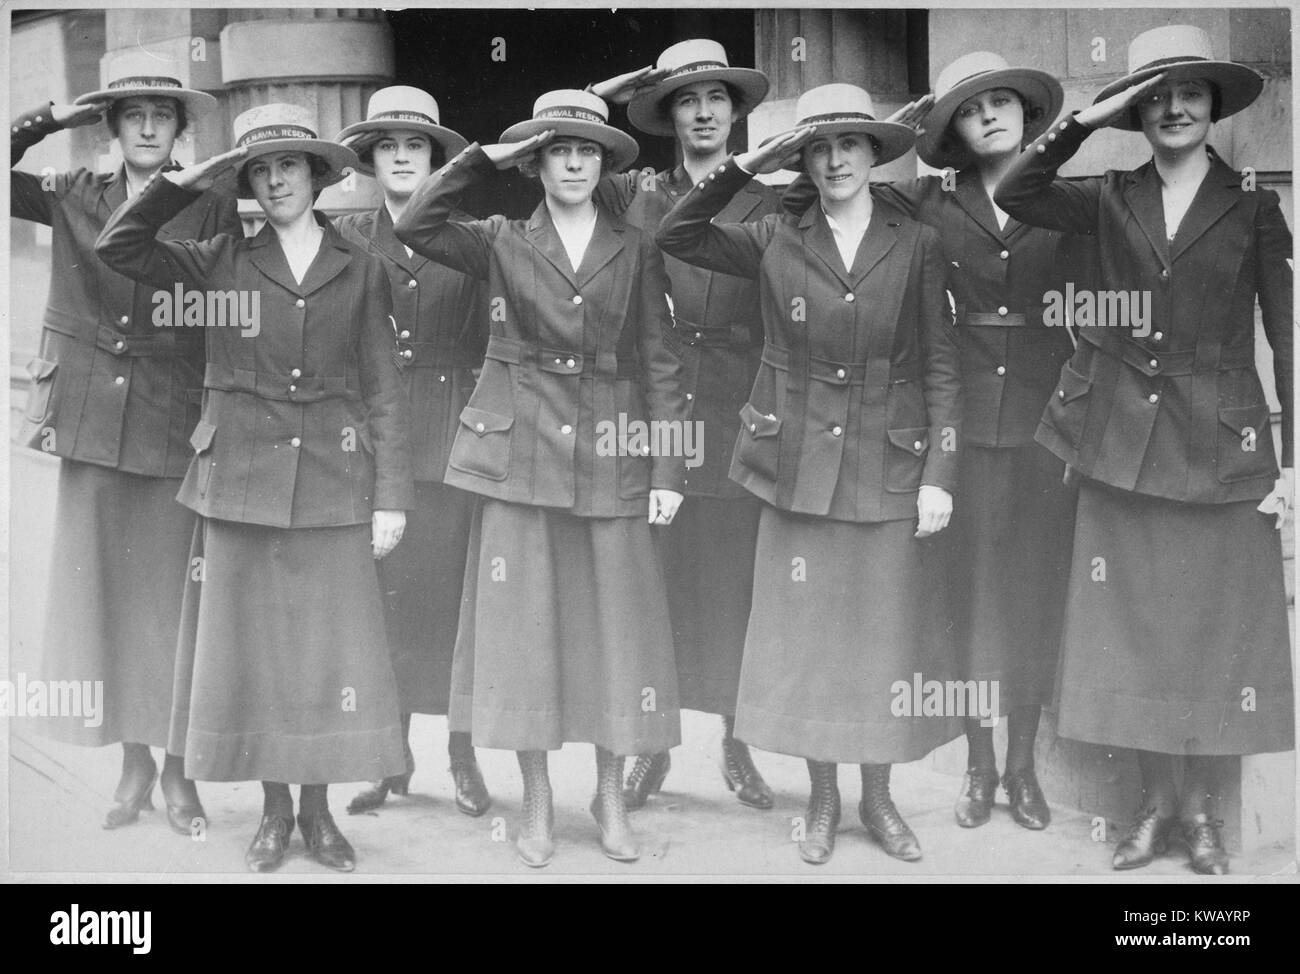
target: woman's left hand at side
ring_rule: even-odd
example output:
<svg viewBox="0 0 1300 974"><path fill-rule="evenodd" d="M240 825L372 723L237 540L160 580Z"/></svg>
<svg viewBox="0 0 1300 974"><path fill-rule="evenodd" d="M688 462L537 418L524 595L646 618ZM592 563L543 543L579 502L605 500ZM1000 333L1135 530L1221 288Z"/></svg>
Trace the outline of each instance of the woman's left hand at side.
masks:
<svg viewBox="0 0 1300 974"><path fill-rule="evenodd" d="M649 511L648 522L652 525L667 525L671 523L678 509L684 498L682 494L672 490L659 488L651 490L649 496Z"/></svg>
<svg viewBox="0 0 1300 974"><path fill-rule="evenodd" d="M953 507L952 495L945 489L930 485L922 485L919 489L917 504L918 516L918 527L914 537L919 538L929 537L943 530L949 523Z"/></svg>
<svg viewBox="0 0 1300 974"><path fill-rule="evenodd" d="M382 559L391 552L402 538L406 522L406 512L401 510L375 510L372 514L372 553L376 560Z"/></svg>
<svg viewBox="0 0 1300 974"><path fill-rule="evenodd" d="M1257 508L1259 512L1267 514L1276 514L1277 521L1275 526L1279 531L1282 527L1288 510L1294 503L1295 486L1293 468L1283 468L1280 476L1275 483L1274 489L1261 501Z"/></svg>

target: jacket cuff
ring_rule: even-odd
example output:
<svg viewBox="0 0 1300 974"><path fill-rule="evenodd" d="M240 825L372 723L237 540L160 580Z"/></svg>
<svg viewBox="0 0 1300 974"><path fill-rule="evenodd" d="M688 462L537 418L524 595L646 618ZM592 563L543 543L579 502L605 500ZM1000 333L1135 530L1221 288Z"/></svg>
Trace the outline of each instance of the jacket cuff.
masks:
<svg viewBox="0 0 1300 974"><path fill-rule="evenodd" d="M488 174L496 171L496 165L483 151L479 142L473 142L444 165L444 170L448 170L454 167L467 167L480 174Z"/></svg>
<svg viewBox="0 0 1300 974"><path fill-rule="evenodd" d="M166 178L160 170L151 175L138 197L129 204L140 218L156 229L161 227L201 196L201 192L181 187Z"/></svg>
<svg viewBox="0 0 1300 974"><path fill-rule="evenodd" d="M1078 122L1073 112L1052 125L1024 150L1041 157L1041 161L1054 169L1058 167L1074 155L1083 143L1094 130Z"/></svg>
<svg viewBox="0 0 1300 974"><path fill-rule="evenodd" d="M395 478L386 482L376 484L373 510L395 510L410 511L415 509L414 485L411 477L405 478Z"/></svg>
<svg viewBox="0 0 1300 974"><path fill-rule="evenodd" d="M62 130L63 125L55 121L51 110L54 102L48 102L17 117L11 124L11 136L28 136L34 141L38 141L45 136Z"/></svg>
<svg viewBox="0 0 1300 974"><path fill-rule="evenodd" d="M681 494L685 493L686 470L684 457L661 456L653 458L653 464L651 476L651 488L671 490Z"/></svg>

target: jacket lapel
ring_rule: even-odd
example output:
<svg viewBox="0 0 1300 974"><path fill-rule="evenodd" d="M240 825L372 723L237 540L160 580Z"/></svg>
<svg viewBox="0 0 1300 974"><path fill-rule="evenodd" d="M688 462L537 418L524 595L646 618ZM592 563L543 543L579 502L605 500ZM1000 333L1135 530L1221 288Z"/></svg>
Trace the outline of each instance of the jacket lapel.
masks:
<svg viewBox="0 0 1300 974"><path fill-rule="evenodd" d="M602 208L598 210L597 222L577 273L579 285L586 285L601 269L618 256L623 248L623 232L626 225L621 217L614 216Z"/></svg>
<svg viewBox="0 0 1300 974"><path fill-rule="evenodd" d="M396 238L393 222L386 205L381 204L373 216L370 239L375 249L395 263L413 277L416 270L426 259L417 254L413 257L408 256L404 245Z"/></svg>
<svg viewBox="0 0 1300 974"><path fill-rule="evenodd" d="M1170 256L1164 219L1160 180L1152 161L1127 175L1124 198L1137 222L1166 269L1170 266Z"/></svg>
<svg viewBox="0 0 1300 974"><path fill-rule="evenodd" d="M566 252L555 229L543 199L535 210L528 223L525 232L525 238L544 258L556 268L576 291L578 286Z"/></svg>
<svg viewBox="0 0 1300 974"><path fill-rule="evenodd" d="M1005 231L999 227L992 204L979 179L978 174L974 169L968 169L958 174L956 189L956 199L964 211L987 233L1000 243L1005 243L1005 235L1011 232L1013 221L1009 220Z"/></svg>
<svg viewBox="0 0 1300 974"><path fill-rule="evenodd" d="M287 290L296 295L302 296L303 292L292 275L274 229L268 221L249 243L249 259L262 273Z"/></svg>
<svg viewBox="0 0 1300 974"><path fill-rule="evenodd" d="M322 287L345 270L352 260L353 250L342 236L324 216L318 212L314 212L317 221L324 228L324 235L320 247L303 280L300 293L308 295Z"/></svg>
<svg viewBox="0 0 1300 974"><path fill-rule="evenodd" d="M1240 176L1220 160L1217 154L1212 154L1212 163L1181 223L1171 246L1171 259L1176 259L1194 242L1235 205L1238 198L1236 190L1240 185Z"/></svg>
<svg viewBox="0 0 1300 974"><path fill-rule="evenodd" d="M892 207L876 201L866 233L859 245L850 274L851 281L855 289L862 280L888 253L897 242L898 211Z"/></svg>
<svg viewBox="0 0 1300 974"><path fill-rule="evenodd" d="M801 217L799 225L802 232L804 246L816 256L835 276L846 290L851 290L852 286L843 266L843 262L824 214L819 203L815 201Z"/></svg>
<svg viewBox="0 0 1300 974"><path fill-rule="evenodd" d="M100 189L100 207L106 219L127 200L127 187L124 169L120 168L117 172L110 175L102 182Z"/></svg>

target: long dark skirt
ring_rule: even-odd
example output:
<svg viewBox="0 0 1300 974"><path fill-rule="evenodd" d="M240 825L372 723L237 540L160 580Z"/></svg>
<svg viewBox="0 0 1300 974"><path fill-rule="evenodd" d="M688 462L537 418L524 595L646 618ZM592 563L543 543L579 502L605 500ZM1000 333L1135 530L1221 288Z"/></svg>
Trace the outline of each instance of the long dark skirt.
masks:
<svg viewBox="0 0 1300 974"><path fill-rule="evenodd" d="M476 499L474 495L441 483L416 483L415 507L408 512L402 542L385 558L376 563L385 606L385 621L403 713L447 714L452 665L461 601L470 524Z"/></svg>
<svg viewBox="0 0 1300 974"><path fill-rule="evenodd" d="M1294 700L1280 538L1272 516L1259 513L1253 501L1219 505L1187 504L1125 492L1085 480L1081 485L1058 690L1058 734L1075 740L1175 754L1244 754L1290 750L1293 746Z"/></svg>
<svg viewBox="0 0 1300 974"><path fill-rule="evenodd" d="M591 742L621 755L660 752L680 743L678 692L664 583L648 525L643 518L584 518L562 511L486 499L474 513L465 579L465 595L454 662L450 725L453 730L470 731L477 746L518 750L557 749L567 742Z"/></svg>
<svg viewBox="0 0 1300 974"><path fill-rule="evenodd" d="M1014 448L967 447L963 456L960 477L961 488L950 526L949 588L956 654L963 679L998 682L1001 714L1022 706L1050 704L1053 698L1073 536L1076 492L1062 484L1063 463L1041 446L1032 444Z"/></svg>
<svg viewBox="0 0 1300 974"><path fill-rule="evenodd" d="M753 599L740 681L736 736L759 748L818 760L846 763L905 762L918 759L962 732L962 723L951 714L928 715L916 706L928 680L943 683L955 677L955 663L946 621L945 549L939 538L914 540L915 522L852 523L792 514L764 505L759 523Z"/></svg>
<svg viewBox="0 0 1300 974"><path fill-rule="evenodd" d="M93 727L84 715L42 718L39 731L66 743L97 746L127 741L161 747L167 743L178 625L195 515L174 500L180 480L136 475L65 459L60 462L43 647L42 678L48 681L102 682L101 723Z"/></svg>
<svg viewBox="0 0 1300 974"><path fill-rule="evenodd" d="M187 774L200 780L265 780L309 784L378 779L405 771L396 687L384 629L383 611L371 552L369 524L326 528L282 529L202 518L195 532L192 554L202 568L187 580L177 666L171 749L185 755Z"/></svg>
<svg viewBox="0 0 1300 974"><path fill-rule="evenodd" d="M653 530L663 562L673 634L682 708L723 715L734 715L753 586L754 551L762 502L755 497L721 498L689 497L682 505L670 528Z"/></svg>

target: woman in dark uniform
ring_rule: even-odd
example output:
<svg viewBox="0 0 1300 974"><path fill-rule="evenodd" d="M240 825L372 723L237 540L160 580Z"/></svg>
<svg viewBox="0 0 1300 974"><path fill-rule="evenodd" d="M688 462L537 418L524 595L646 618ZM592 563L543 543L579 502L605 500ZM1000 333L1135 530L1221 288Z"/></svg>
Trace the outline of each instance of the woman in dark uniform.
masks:
<svg viewBox="0 0 1300 974"><path fill-rule="evenodd" d="M1059 232L1023 225L992 204L992 191L1028 141L1045 131L1059 113L1064 98L1060 83L1042 71L1015 67L991 52L976 52L957 59L940 73L916 148L924 163L950 173L874 187L878 195L940 231L948 264L948 286L956 306L963 386L962 503L955 508L950 534L949 593L962 679L997 688L998 712L967 715L968 768L954 814L962 827L978 827L989 820L999 780L990 718L1008 717L1008 740L1003 781L1015 822L1028 829L1045 829L1051 816L1034 771L1034 743L1042 706L1052 700L1073 528L1073 494L1062 482L1063 464L1032 439L1038 420L1073 345L1065 328L1044 325L1041 295L1057 286Z"/></svg>
<svg viewBox="0 0 1300 974"><path fill-rule="evenodd" d="M195 451L179 499L202 516L191 552L195 570L186 585L172 727L172 747L184 750L187 771L202 780L263 780L264 815L245 859L255 872L276 868L283 859L295 821L288 782L302 783L297 822L310 855L324 865L348 872L356 856L328 813L327 783L381 778L404 771L397 696L373 559L385 556L400 538L413 492L407 438L406 399L392 353L389 284L379 258L344 238L311 206L317 195L358 161L350 149L317 138L311 112L293 105L275 104L248 109L235 122L236 150L157 180L109 221L96 252L119 271L151 285L178 278L203 294L223 293L258 301L243 327L208 327L203 416L190 440ZM269 221L255 238L221 236L209 242L157 240L158 228L217 179L238 183L239 194L257 199Z"/></svg>
<svg viewBox="0 0 1300 974"><path fill-rule="evenodd" d="M738 410L747 398L757 372L763 337L757 294L745 278L711 272L667 256L676 335L687 350L686 392L700 438L685 484L688 502L668 529L658 534L667 582L682 707L723 716L722 773L727 787L746 805L767 810L774 800L746 745L734 736L736 698L752 588L752 571L760 501L727 478L731 447L739 430ZM634 72L591 87L608 101L628 101L629 121L644 133L675 138L681 152L681 164L654 175L634 170L602 180L597 199L625 212L628 221L653 233L670 208L725 158L732 126L763 101L769 86L767 76L753 69L731 67L720 43L699 38L672 45L659 57L655 71ZM661 787L670 767L669 752L639 756L627 778L624 793L628 808L639 808ZM727 222L758 219L779 209L780 194L755 179L735 196L720 218Z"/></svg>
<svg viewBox="0 0 1300 974"><path fill-rule="evenodd" d="M889 797L891 763L920 758L959 732L955 720L912 713L910 688L915 677L945 681L953 676L942 553L929 538L949 523L958 456L960 384L956 346L944 292L944 271L937 232L869 194L871 166L899 157L911 147L915 133L904 124L877 121L867 92L837 83L806 91L795 106L800 127L716 168L666 217L656 238L665 252L706 269L757 278L766 336L762 365L742 418L730 476L766 502L760 517L753 596L737 708L737 736L754 746L807 758L812 788L800 855L811 864L830 860L840 811L836 763L859 763L864 787L859 813L870 834L892 856L913 861L921 856L920 845ZM738 225L711 222L752 174L776 169L797 148L820 198L802 217L783 215Z"/></svg>
<svg viewBox="0 0 1300 974"><path fill-rule="evenodd" d="M636 431L646 421L681 432L688 416L680 360L673 350L662 258L649 235L592 202L601 173L625 169L639 151L633 138L607 125L605 102L587 92L564 90L537 99L532 120L510 127L496 146L471 146L421 186L397 225L397 236L417 252L486 282L490 330L486 361L450 454L446 481L485 496L475 516L454 667L451 726L471 733L478 746L516 749L523 776L525 822L515 845L525 864L542 867L552 859L552 811L546 752L573 741L596 745L597 793L591 805L606 856L629 861L639 856L621 796L624 755L660 752L680 742L677 689L666 594L648 525L670 523L681 500L685 468L681 450L663 450ZM479 178L518 163L539 176L546 197L528 220L452 221L452 201Z"/></svg>
<svg viewBox="0 0 1300 974"><path fill-rule="evenodd" d="M994 200L1010 214L1038 226L1097 235L1102 287L1150 301L1149 314L1079 324L1079 347L1063 370L1037 438L1082 476L1059 683L1059 734L1082 741L1137 749L1145 793L1143 807L1113 856L1117 870L1144 866L1163 849L1171 834L1183 839L1196 872L1222 874L1229 865L1212 805L1222 756L1291 749L1294 709L1278 517L1292 498L1292 314L1291 237L1274 192L1255 188L1206 144L1213 122L1246 108L1262 90L1262 78L1242 65L1215 60L1208 36L1197 27L1168 26L1143 33L1129 45L1129 74L1102 91L1093 105L1057 125L1023 154L999 186ZM1056 173L1094 129L1106 124L1144 133L1154 158L1138 169L1083 179L1057 180ZM1254 315L1257 298L1272 354L1282 414L1282 475L1280 479L1264 392L1255 367ZM1174 776L1182 764L1181 796Z"/></svg>
<svg viewBox="0 0 1300 974"><path fill-rule="evenodd" d="M375 782L355 797L347 808L352 814L380 807L390 791L406 795L414 768L409 739L411 713L447 714L452 662L474 495L442 483L451 442L483 357L482 301L475 280L414 253L398 241L392 229L419 183L468 144L463 137L439 124L438 104L428 93L413 87L395 86L376 91L368 103L367 118L344 129L336 139L358 153L361 171L376 178L384 194L384 203L374 212L348 215L335 221L340 233L380 256L390 282L394 314L394 356L406 382L417 505L408 515L403 541L391 556L377 562L393 661L402 703L402 722L407 768L403 774ZM471 816L483 815L491 804L468 734L451 731L447 745L457 808Z"/></svg>
<svg viewBox="0 0 1300 974"><path fill-rule="evenodd" d="M197 419L203 364L203 339L196 331L154 327L153 287L140 286L104 265L93 253L93 244L109 215L170 161L176 139L217 103L210 95L180 86L178 69L149 52L117 61L106 89L81 96L73 105L45 105L16 119L11 127L12 164L47 135L106 117L124 162L115 174L99 175L84 169L39 175L11 171L11 216L52 227L52 272L40 352L29 366L32 383L19 441L60 458L42 667L45 680L103 681L102 724L91 729L80 716L45 720L45 729L57 740L91 746L123 743L122 775L103 827L112 829L136 821L160 776L149 748L167 746L177 631L194 517L174 500L189 457L188 437ZM165 232L179 237L202 239L241 232L234 201L208 193L172 215ZM186 836L205 815L179 753L166 753L160 777L170 826Z"/></svg>

